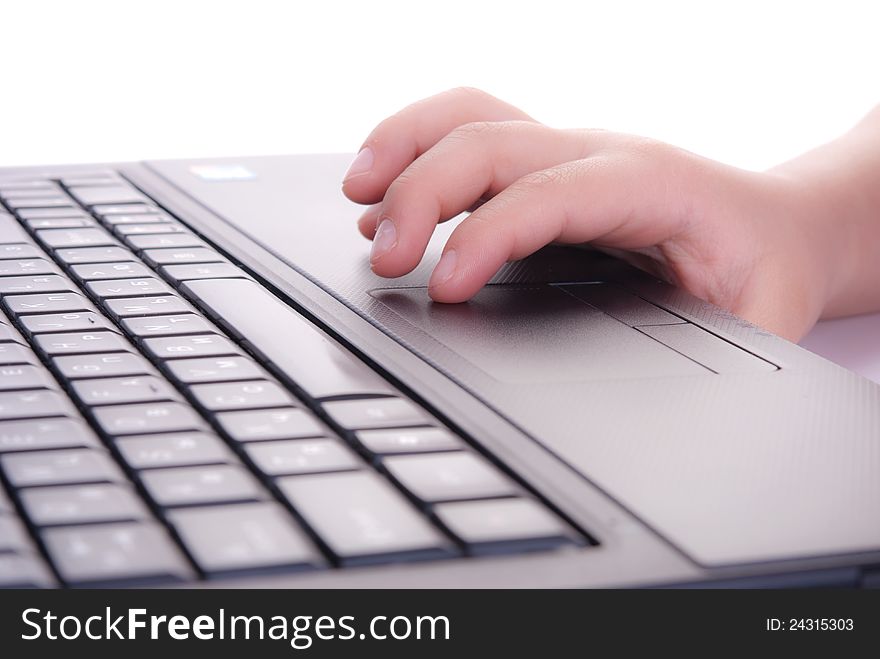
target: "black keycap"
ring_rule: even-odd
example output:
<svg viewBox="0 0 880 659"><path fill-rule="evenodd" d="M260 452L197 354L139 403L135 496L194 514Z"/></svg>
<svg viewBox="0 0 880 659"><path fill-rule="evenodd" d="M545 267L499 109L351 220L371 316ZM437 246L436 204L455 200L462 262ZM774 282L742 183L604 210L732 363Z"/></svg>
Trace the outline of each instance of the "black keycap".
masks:
<svg viewBox="0 0 880 659"><path fill-rule="evenodd" d="M154 214L106 214L101 216L104 223L109 226L114 227L133 224L142 226L148 224L159 224L174 221L170 216L163 214L156 213Z"/></svg>
<svg viewBox="0 0 880 659"><path fill-rule="evenodd" d="M363 463L343 442L333 439L295 440L260 442L245 445L246 452L258 469L268 476L278 476L325 472L346 471L359 469Z"/></svg>
<svg viewBox="0 0 880 659"><path fill-rule="evenodd" d="M84 331L104 329L116 331L111 322L102 315L95 312L78 312L80 313L48 314L21 316L20 321L26 332L33 336L46 333Z"/></svg>
<svg viewBox="0 0 880 659"><path fill-rule="evenodd" d="M0 391L10 391L32 389L52 389L57 388L57 384L46 369L41 366L22 365L0 367Z"/></svg>
<svg viewBox="0 0 880 659"><path fill-rule="evenodd" d="M240 442L262 441L326 436L327 431L311 414L301 409L226 412L218 414L217 419L226 432L234 439Z"/></svg>
<svg viewBox="0 0 880 659"><path fill-rule="evenodd" d="M60 249L82 247L111 246L117 244L116 240L104 230L99 228L81 228L77 229L49 229L37 231L36 235L39 241L49 249Z"/></svg>
<svg viewBox="0 0 880 659"><path fill-rule="evenodd" d="M14 259L37 258L44 256L44 252L34 245L29 243L19 243L15 244L6 244L0 245L0 259Z"/></svg>
<svg viewBox="0 0 880 659"><path fill-rule="evenodd" d="M205 309L206 313L238 338L243 338L258 352L285 373L311 396L317 398L358 394L392 394L390 386L374 372L324 335L314 326L257 283L243 279L190 280L180 285L183 291Z"/></svg>
<svg viewBox="0 0 880 659"><path fill-rule="evenodd" d="M121 279L147 277L152 276L153 272L144 265L136 262L123 262L121 263L105 263L85 264L73 265L72 270L74 276L83 281Z"/></svg>
<svg viewBox="0 0 880 659"><path fill-rule="evenodd" d="M355 430L374 428L386 428L427 425L433 421L424 411L409 400L398 398L376 398L374 399L336 401L325 403L323 407L333 420L345 428Z"/></svg>
<svg viewBox="0 0 880 659"><path fill-rule="evenodd" d="M260 502L225 506L176 510L169 512L168 517L197 563L204 572L211 574L279 567L304 568L319 566L323 562L317 550L304 533L278 504L270 502Z"/></svg>
<svg viewBox="0 0 880 659"><path fill-rule="evenodd" d="M116 223L114 230L115 234L120 237L126 236L143 235L184 233L189 233L185 227L179 223L169 220L164 222L130 223Z"/></svg>
<svg viewBox="0 0 880 659"><path fill-rule="evenodd" d="M139 470L144 469L228 463L237 461L225 443L215 436L204 432L187 432L155 435L126 437L118 439L115 444L125 461L131 468Z"/></svg>
<svg viewBox="0 0 880 659"><path fill-rule="evenodd" d="M285 477L278 480L277 484L289 502L340 560L347 562L373 562L390 561L409 554L424 557L442 557L451 554L453 550L443 536L389 483L373 471L358 471L314 475Z"/></svg>
<svg viewBox="0 0 880 659"><path fill-rule="evenodd" d="M559 519L534 500L520 498L447 503L436 506L434 512L443 525L471 549L471 553L492 553L501 551L549 549L572 541L571 533Z"/></svg>
<svg viewBox="0 0 880 659"><path fill-rule="evenodd" d="M154 580L163 581L188 581L193 575L184 558L163 527L151 522L134 522L65 528L49 529L42 534L48 551L61 577L69 584L140 583Z"/></svg>
<svg viewBox="0 0 880 659"><path fill-rule="evenodd" d="M155 370L149 362L140 355L128 353L113 353L111 354L101 354L57 357L52 360L55 366L64 378L72 380L91 378L142 375L155 375Z"/></svg>
<svg viewBox="0 0 880 659"><path fill-rule="evenodd" d="M36 347L46 355L51 356L98 353L104 353L133 350L131 344L118 333L109 331L91 331L87 332L42 334L35 338Z"/></svg>
<svg viewBox="0 0 880 659"><path fill-rule="evenodd" d="M93 212L99 216L131 215L156 214L161 212L159 208L149 203L141 203L139 204L128 204L122 205L106 204L96 205L92 207Z"/></svg>
<svg viewBox="0 0 880 659"><path fill-rule="evenodd" d="M216 358L177 360L166 362L164 367L174 379L186 384L191 384L215 382L226 382L257 379L268 376L256 362L249 358L243 357L219 357Z"/></svg>
<svg viewBox="0 0 880 659"><path fill-rule="evenodd" d="M58 269L54 264L44 259L21 259L17 260L0 260L0 276L40 275L57 273Z"/></svg>
<svg viewBox="0 0 880 659"><path fill-rule="evenodd" d="M0 343L0 366L24 364L39 364L39 359L31 349L18 343L8 342L4 343Z"/></svg>
<svg viewBox="0 0 880 659"><path fill-rule="evenodd" d="M93 413L100 427L110 436L116 436L204 429L206 425L200 416L188 405L176 402L159 402L94 408Z"/></svg>
<svg viewBox="0 0 880 659"><path fill-rule="evenodd" d="M120 246L111 246L107 247L91 247L69 248L56 250L55 254L62 262L72 265L76 264L136 261L136 258L132 252Z"/></svg>
<svg viewBox="0 0 880 659"><path fill-rule="evenodd" d="M143 235L130 235L125 238L126 244L136 251L169 248L204 248L206 245L203 240L188 232L186 233Z"/></svg>
<svg viewBox="0 0 880 659"><path fill-rule="evenodd" d="M296 402L290 394L276 383L269 381L243 381L245 382L208 384L194 386L189 390L199 403L208 410L215 411L253 409L294 406Z"/></svg>
<svg viewBox="0 0 880 659"><path fill-rule="evenodd" d="M6 296L3 302L9 312L16 315L27 314L60 313L87 311L95 311L95 307L89 300L79 293L59 293L57 294L24 295Z"/></svg>
<svg viewBox="0 0 880 659"><path fill-rule="evenodd" d="M20 209L16 214L24 220L50 219L61 218L77 218L88 219L91 217L79 208L69 207L63 207L59 208L44 208Z"/></svg>
<svg viewBox="0 0 880 659"><path fill-rule="evenodd" d="M100 442L92 431L82 421L75 419L60 418L35 420L0 422L0 452L26 451L51 449L100 446Z"/></svg>
<svg viewBox="0 0 880 659"><path fill-rule="evenodd" d="M471 453L458 452L454 453L407 455L390 457L383 460L383 464L393 478L416 497L425 502L434 502L511 496L519 493L516 485L483 458Z"/></svg>
<svg viewBox="0 0 880 659"><path fill-rule="evenodd" d="M250 472L237 465L216 465L147 470L141 474L141 480L145 488L157 504L164 507L257 501L269 498L267 493Z"/></svg>
<svg viewBox="0 0 880 659"><path fill-rule="evenodd" d="M144 317L134 317L123 320L122 325L126 332L137 337L168 336L174 336L190 334L201 334L213 332L217 329L201 316L194 314L171 315Z"/></svg>
<svg viewBox="0 0 880 659"><path fill-rule="evenodd" d="M397 429L363 430L356 433L357 440L370 452L378 455L387 454L433 452L460 450L465 446L461 440L446 429L440 428L401 428Z"/></svg>
<svg viewBox="0 0 880 659"><path fill-rule="evenodd" d="M31 239L26 230L13 218L6 214L0 214L0 244L17 243L30 243Z"/></svg>
<svg viewBox="0 0 880 659"><path fill-rule="evenodd" d="M133 188L126 185L115 185L113 186L79 187L70 189L70 194L84 206L106 205L111 204L115 205L141 203L149 203L149 199Z"/></svg>
<svg viewBox="0 0 880 659"><path fill-rule="evenodd" d="M121 279L105 281L91 281L86 283L86 288L95 296L102 299L113 298L126 298L137 295L150 296L157 296L169 294L173 292L169 286L159 279L152 277L145 277L141 278Z"/></svg>
<svg viewBox="0 0 880 659"><path fill-rule="evenodd" d="M0 588L48 588L56 585L47 568L37 555L5 553L0 555Z"/></svg>
<svg viewBox="0 0 880 659"><path fill-rule="evenodd" d="M38 276L27 276L5 277L0 278L0 295L33 294L64 292L71 292L76 290L76 286L64 277L57 275L42 275Z"/></svg>
<svg viewBox="0 0 880 659"><path fill-rule="evenodd" d="M142 257L147 263L153 267L164 265L199 263L214 263L227 261L217 252L207 248L181 248L179 249L167 248L165 249L155 249L147 250L142 253Z"/></svg>
<svg viewBox="0 0 880 659"><path fill-rule="evenodd" d="M178 282L197 279L223 278L227 279L232 278L248 278L247 274L239 268L228 263L217 263L213 264L201 264L179 265L164 266L159 270L162 274L174 282Z"/></svg>
<svg viewBox="0 0 880 659"><path fill-rule="evenodd" d="M43 451L9 454L0 457L0 462L8 480L13 487L17 488L33 486L75 484L106 482L125 482L126 478L118 466L105 451L91 449L73 449L69 450Z"/></svg>
<svg viewBox="0 0 880 659"><path fill-rule="evenodd" d="M203 334L199 335L159 338L148 338L143 341L144 348L149 353L160 359L171 359L195 357L209 357L241 354L239 348L227 338L217 334Z"/></svg>
<svg viewBox="0 0 880 659"><path fill-rule="evenodd" d="M193 311L192 307L179 297L175 296L161 296L157 297L148 296L140 298L121 298L105 300L104 304L109 313L118 319L136 316L144 316L187 313Z"/></svg>
<svg viewBox="0 0 880 659"><path fill-rule="evenodd" d="M119 378L105 378L75 381L72 385L74 392L83 403L88 406L166 401L176 401L181 398L176 391L166 380L152 376L134 376Z"/></svg>
<svg viewBox="0 0 880 659"><path fill-rule="evenodd" d="M66 229L90 227L96 226L95 220L85 217L59 217L55 218L37 218L24 221L31 230L56 229Z"/></svg>
<svg viewBox="0 0 880 659"><path fill-rule="evenodd" d="M19 498L31 522L38 526L55 526L99 522L127 521L150 518L150 514L140 497L128 485L114 484L88 484L67 486L28 488L19 491Z"/></svg>
<svg viewBox="0 0 880 659"><path fill-rule="evenodd" d="M57 392L43 389L24 391L8 391L0 392L0 420L29 419L48 417L76 416L76 412L70 400L64 395Z"/></svg>

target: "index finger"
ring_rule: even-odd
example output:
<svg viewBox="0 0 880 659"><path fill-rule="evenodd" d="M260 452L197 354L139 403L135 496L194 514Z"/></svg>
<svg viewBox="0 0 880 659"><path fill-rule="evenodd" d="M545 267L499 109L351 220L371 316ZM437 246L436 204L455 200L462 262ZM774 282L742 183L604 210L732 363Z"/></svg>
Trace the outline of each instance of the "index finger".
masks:
<svg viewBox="0 0 880 659"><path fill-rule="evenodd" d="M480 90L469 88L457 88L414 103L380 123L369 135L352 165L343 183L343 192L352 200L359 203L372 204L381 201L389 185L412 162L457 127L468 123L486 121L534 120L522 111Z"/></svg>

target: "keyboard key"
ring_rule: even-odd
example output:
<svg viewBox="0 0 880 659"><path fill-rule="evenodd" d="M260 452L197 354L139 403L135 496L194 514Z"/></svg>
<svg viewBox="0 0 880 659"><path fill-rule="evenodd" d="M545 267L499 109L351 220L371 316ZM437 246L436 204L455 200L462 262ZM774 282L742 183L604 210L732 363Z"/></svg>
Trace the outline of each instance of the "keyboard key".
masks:
<svg viewBox="0 0 880 659"><path fill-rule="evenodd" d="M226 337L216 334L202 334L204 335L185 336L162 338L148 338L143 341L144 349L158 359L172 359L194 357L209 357L241 354L239 348Z"/></svg>
<svg viewBox="0 0 880 659"><path fill-rule="evenodd" d="M87 584L121 582L145 582L153 579L163 581L169 580L178 581L188 580L192 575L183 556L171 540L167 532L158 523L140 522L52 529L45 531L43 537L47 549L61 577L69 584Z"/></svg>
<svg viewBox="0 0 880 659"><path fill-rule="evenodd" d="M55 526L96 522L128 521L150 518L150 513L138 495L128 485L112 484L91 484L83 485L31 488L19 490L19 498L31 522L38 526Z"/></svg>
<svg viewBox="0 0 880 659"><path fill-rule="evenodd" d="M41 208L21 209L16 213L24 221L43 219L68 218L73 218L90 219L90 216L79 208L71 207L62 207L58 208Z"/></svg>
<svg viewBox="0 0 880 659"><path fill-rule="evenodd" d="M432 419L420 408L409 400L398 398L377 398L373 399L337 401L325 403L323 407L333 420L343 427L352 430L409 426L428 425L432 423Z"/></svg>
<svg viewBox="0 0 880 659"><path fill-rule="evenodd" d="M114 186L79 187L68 190L70 194L84 206L106 205L111 204L116 205L140 203L149 203L148 199L132 187L125 185L116 185Z"/></svg>
<svg viewBox="0 0 880 659"><path fill-rule="evenodd" d="M297 440L261 442L244 445L246 452L258 469L268 476L278 476L325 472L358 470L364 463L341 441L333 439L318 439L314 440L302 439Z"/></svg>
<svg viewBox="0 0 880 659"><path fill-rule="evenodd" d="M163 222L141 223L117 223L114 229L114 233L118 236L122 237L126 236L183 233L191 233L181 224L170 220L170 218Z"/></svg>
<svg viewBox="0 0 880 659"><path fill-rule="evenodd" d="M11 552L28 552L33 550L33 545L24 526L16 517L8 516L2 516L0 519L0 553Z"/></svg>
<svg viewBox="0 0 880 659"><path fill-rule="evenodd" d="M447 503L436 506L434 511L439 520L474 553L493 553L498 551L547 549L571 542L571 533L559 519L535 501L521 498Z"/></svg>
<svg viewBox="0 0 880 659"><path fill-rule="evenodd" d="M295 406L296 402L290 394L276 383L269 381L246 381L233 383L204 384L191 387L190 391L202 407L212 411L252 409Z"/></svg>
<svg viewBox="0 0 880 659"><path fill-rule="evenodd" d="M221 256L218 252L208 248L200 248L181 248L177 249L171 248L146 250L142 253L142 257L147 263L153 267L164 265L199 263L211 263L226 262L226 259Z"/></svg>
<svg viewBox="0 0 880 659"><path fill-rule="evenodd" d="M61 183L68 188L92 186L109 186L125 184L119 176L112 172L106 172L104 173L86 174L73 177L65 177L61 179Z"/></svg>
<svg viewBox="0 0 880 659"><path fill-rule="evenodd" d="M123 262L121 263L99 263L74 265L72 269L74 276L83 281L139 278L152 276L153 272L144 265L136 262Z"/></svg>
<svg viewBox="0 0 880 659"><path fill-rule="evenodd" d="M47 370L41 366L23 365L7 366L0 367L0 391L9 391L33 389L56 389L58 385Z"/></svg>
<svg viewBox="0 0 880 659"><path fill-rule="evenodd" d="M386 454L452 451L465 448L463 441L444 428L401 428L397 429L363 430L356 432L356 437L360 444L373 454L381 455Z"/></svg>
<svg viewBox="0 0 880 659"><path fill-rule="evenodd" d="M92 483L105 482L125 482L125 476L105 451L81 449L72 450L44 451L10 454L0 456L0 462L10 484L16 488L32 486Z"/></svg>
<svg viewBox="0 0 880 659"><path fill-rule="evenodd" d="M70 265L92 263L102 263L136 261L135 255L125 248L118 246L109 246L107 247L85 247L60 249L56 250L55 255L62 261Z"/></svg>
<svg viewBox="0 0 880 659"><path fill-rule="evenodd" d="M44 252L34 245L29 243L20 243L16 244L4 244L0 245L0 259L17 259L38 258L44 256Z"/></svg>
<svg viewBox="0 0 880 659"><path fill-rule="evenodd" d="M109 331L92 331L88 332L42 334L37 336L35 340L36 347L48 356L124 351L129 351L133 349L130 343L118 333Z"/></svg>
<svg viewBox="0 0 880 659"><path fill-rule="evenodd" d="M51 449L100 446L100 442L90 428L78 419L59 418L55 419L16 421L8 421L0 422L0 452L25 451Z"/></svg>
<svg viewBox="0 0 880 659"><path fill-rule="evenodd" d="M117 227L127 225L135 225L144 226L148 224L161 224L174 222L173 218L165 214L156 212L151 214L105 214L100 216L104 224L111 227Z"/></svg>
<svg viewBox="0 0 880 659"><path fill-rule="evenodd" d="M101 377L108 377L142 375L155 375L155 370L149 362L140 355L128 353L113 353L111 354L103 354L57 357L52 360L55 366L64 378L71 380Z"/></svg>
<svg viewBox="0 0 880 659"><path fill-rule="evenodd" d="M187 432L156 435L124 437L114 443L126 462L133 470L228 463L237 461L225 443L215 436L204 432Z"/></svg>
<svg viewBox="0 0 880 659"><path fill-rule="evenodd" d="M49 571L38 556L26 554L9 554L0 554L0 588L48 588L56 585Z"/></svg>
<svg viewBox="0 0 880 659"><path fill-rule="evenodd" d="M132 215L157 214L161 212L159 208L149 203L137 203L124 205L106 204L96 205L92 207L93 212L103 218L118 215Z"/></svg>
<svg viewBox="0 0 880 659"><path fill-rule="evenodd" d="M30 276L0 277L0 295L31 294L44 293L71 292L76 290L75 285L64 277L57 275L44 275L42 276Z"/></svg>
<svg viewBox="0 0 880 659"><path fill-rule="evenodd" d="M32 230L74 228L92 227L96 226L95 221L87 217L81 216L69 217L39 218L25 220L28 227Z"/></svg>
<svg viewBox="0 0 880 659"><path fill-rule="evenodd" d="M89 300L79 293L57 293L59 294L23 295L8 296L3 299L4 304L9 312L16 315L23 314L62 313L84 311L95 311L95 307Z"/></svg>
<svg viewBox="0 0 880 659"><path fill-rule="evenodd" d="M189 280L181 285L181 290L196 303L203 307L208 315L236 337L245 339L251 347L288 376L310 396L318 398L364 394L393 394L391 386L368 367L328 338L313 325L256 282L243 279Z"/></svg>
<svg viewBox="0 0 880 659"><path fill-rule="evenodd" d="M250 411L227 412L218 414L217 419L226 432L235 440L241 442L262 441L326 436L328 432L312 415L301 409Z"/></svg>
<svg viewBox="0 0 880 659"><path fill-rule="evenodd" d="M56 314L46 314L26 316L21 316L19 319L26 332L32 336L46 333L101 330L117 331L115 327L102 315L95 312L82 312L78 313Z"/></svg>
<svg viewBox="0 0 880 659"><path fill-rule="evenodd" d="M167 362L163 366L174 379L186 384L192 384L214 382L225 382L256 379L267 377L267 375L254 360L244 357L221 357L217 358L176 360Z"/></svg>
<svg viewBox="0 0 880 659"><path fill-rule="evenodd" d="M63 196L41 197L36 196L32 197L22 197L7 201L10 208L17 212L25 209L42 208L68 208L72 210L78 210L67 197Z"/></svg>
<svg viewBox="0 0 880 659"><path fill-rule="evenodd" d="M152 376L135 376L123 378L106 378L74 381L72 385L74 392L84 405L89 406L166 401L177 401L181 398L174 388L166 380Z"/></svg>
<svg viewBox="0 0 880 659"><path fill-rule="evenodd" d="M209 574L266 568L307 568L321 565L323 561L314 545L279 505L270 501L226 506L175 510L167 514L171 522L201 569Z"/></svg>
<svg viewBox="0 0 880 659"><path fill-rule="evenodd" d="M6 214L0 214L0 244L13 243L31 243L30 235L27 232L14 218Z"/></svg>
<svg viewBox="0 0 880 659"><path fill-rule="evenodd" d="M201 239L193 234L188 233L142 235L132 235L126 236L125 241L132 249L137 251L144 250L150 250L166 248L200 248L207 247L206 243Z"/></svg>
<svg viewBox="0 0 880 659"><path fill-rule="evenodd" d="M52 263L44 259L19 259L17 260L4 260L0 261L0 277L10 276L31 275L52 274L58 272L58 268Z"/></svg>
<svg viewBox="0 0 880 659"><path fill-rule="evenodd" d="M24 364L40 364L39 359L31 349L18 343L8 342L0 343L0 366Z"/></svg>
<svg viewBox="0 0 880 659"><path fill-rule="evenodd" d="M64 195L56 186L41 188L39 187L33 188L11 189L0 192L0 196L9 201L17 199L26 198L34 199L39 198L57 198Z"/></svg>
<svg viewBox="0 0 880 659"><path fill-rule="evenodd" d="M91 281L86 283L86 288L94 295L102 299L111 298L124 298L137 295L152 296L171 294L172 290L162 281L153 277L146 277L142 278L122 279L107 281Z"/></svg>
<svg viewBox="0 0 880 659"><path fill-rule="evenodd" d="M28 391L0 392L0 420L6 421L16 419L34 419L44 417L76 416L76 411L67 396L54 391L42 390L32 390Z"/></svg>
<svg viewBox="0 0 880 659"><path fill-rule="evenodd" d="M375 472L358 471L316 475L284 477L278 480L277 484L289 502L340 560L351 563L392 561L410 555L428 558L452 555L453 550L443 536L392 486Z"/></svg>
<svg viewBox="0 0 880 659"><path fill-rule="evenodd" d="M26 177L20 177L17 179L8 179L0 180L0 195L7 195L10 191L27 190L50 190L57 191L58 187L53 181L44 178Z"/></svg>
<svg viewBox="0 0 880 659"><path fill-rule="evenodd" d="M268 494L251 473L239 466L225 464L184 468L155 469L146 471L141 474L141 479L146 489L157 504L164 507L254 501L268 499Z"/></svg>
<svg viewBox="0 0 880 659"><path fill-rule="evenodd" d="M41 243L48 248L55 249L82 247L109 246L118 244L117 240L104 230L99 228L80 228L78 229L49 229L37 231L36 236Z"/></svg>
<svg viewBox="0 0 880 659"><path fill-rule="evenodd" d="M215 327L201 316L193 314L172 315L145 317L134 317L123 320L122 325L127 333L136 337L167 336L175 336L189 334L209 333L215 331Z"/></svg>
<svg viewBox="0 0 880 659"><path fill-rule="evenodd" d="M483 458L471 453L452 453L412 455L390 457L383 460L383 465L395 480L416 497L425 502L432 502L512 496L518 493L518 489L514 483Z"/></svg>
<svg viewBox="0 0 880 659"><path fill-rule="evenodd" d="M160 402L95 408L93 413L99 425L105 433L112 436L205 429L205 422L187 405L175 402Z"/></svg>
<svg viewBox="0 0 880 659"><path fill-rule="evenodd" d="M0 322L0 342L7 343L18 343L24 345L26 342L15 328Z"/></svg>
<svg viewBox="0 0 880 659"><path fill-rule="evenodd" d="M188 313L193 311L192 307L179 297L175 296L163 296L159 297L126 298L110 299L105 301L104 305L110 314L119 319L134 316L143 316Z"/></svg>
<svg viewBox="0 0 880 659"><path fill-rule="evenodd" d="M159 270L162 274L171 280L178 283L183 281L196 279L223 278L248 278L248 275L241 269L228 263L216 263L212 264L197 264L164 266Z"/></svg>

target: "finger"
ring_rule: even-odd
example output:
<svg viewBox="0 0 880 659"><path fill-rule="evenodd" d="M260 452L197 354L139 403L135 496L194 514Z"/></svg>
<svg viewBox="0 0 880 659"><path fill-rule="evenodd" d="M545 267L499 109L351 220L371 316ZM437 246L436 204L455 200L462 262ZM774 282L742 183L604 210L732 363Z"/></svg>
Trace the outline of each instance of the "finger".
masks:
<svg viewBox="0 0 880 659"><path fill-rule="evenodd" d="M616 155L595 157L568 163L525 176L468 217L451 235L429 282L429 293L433 299L443 302L459 302L469 299L508 261L523 258L550 242L577 243L592 241L599 245L627 249L645 249L669 239L685 229L686 221L685 208L670 200L683 197L680 188L688 178L678 166L667 167L662 157L653 159Z"/></svg>
<svg viewBox="0 0 880 659"><path fill-rule="evenodd" d="M458 88L428 98L409 106L380 123L367 138L343 182L343 192L351 199L359 203L375 203L381 200L387 187L410 163L459 125L479 121L532 120L524 112L484 92L469 88Z"/></svg>
<svg viewBox="0 0 880 659"><path fill-rule="evenodd" d="M379 214L381 210L381 204L374 204L366 209L357 222L359 230L364 237L370 240L374 238L377 227Z"/></svg>
<svg viewBox="0 0 880 659"><path fill-rule="evenodd" d="M455 216L470 207L482 197L492 197L526 174L569 161L581 159L608 140L610 134L597 131L564 131L552 129L537 123L516 121L512 122L484 122L467 124L454 130L413 163L389 186L381 206L380 222L385 228L382 234L387 240L374 242L371 260L373 270L381 276L392 277L404 275L418 265L437 223Z"/></svg>

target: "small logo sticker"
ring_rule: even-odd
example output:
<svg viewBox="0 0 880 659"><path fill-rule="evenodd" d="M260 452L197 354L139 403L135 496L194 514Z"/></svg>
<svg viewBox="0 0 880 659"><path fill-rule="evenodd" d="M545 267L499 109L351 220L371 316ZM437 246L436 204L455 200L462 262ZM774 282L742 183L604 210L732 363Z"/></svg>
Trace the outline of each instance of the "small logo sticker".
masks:
<svg viewBox="0 0 880 659"><path fill-rule="evenodd" d="M236 164L231 165L198 165L189 167L189 171L205 181L221 181L248 180L256 178L256 174L242 165Z"/></svg>

